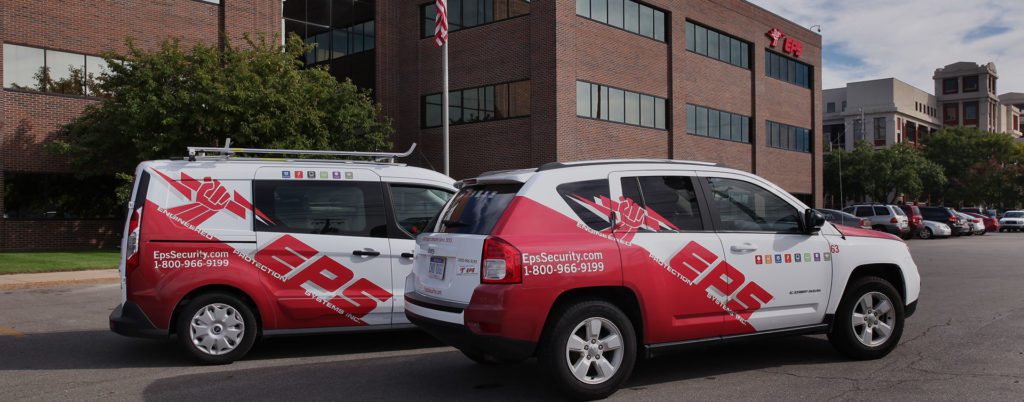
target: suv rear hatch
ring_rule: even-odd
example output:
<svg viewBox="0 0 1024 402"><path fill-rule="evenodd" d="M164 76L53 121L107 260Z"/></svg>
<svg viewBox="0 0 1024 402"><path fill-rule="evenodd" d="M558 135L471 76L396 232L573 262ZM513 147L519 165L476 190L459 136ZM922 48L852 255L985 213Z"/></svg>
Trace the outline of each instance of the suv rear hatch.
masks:
<svg viewBox="0 0 1024 402"><path fill-rule="evenodd" d="M481 282L485 245L488 249L487 258L492 269L501 264L495 259L518 258L511 246L490 235L521 187L522 183L475 184L461 189L428 227L432 230L417 237L415 260L413 271L415 289L418 294L442 300L464 304L469 302L475 289Z"/></svg>

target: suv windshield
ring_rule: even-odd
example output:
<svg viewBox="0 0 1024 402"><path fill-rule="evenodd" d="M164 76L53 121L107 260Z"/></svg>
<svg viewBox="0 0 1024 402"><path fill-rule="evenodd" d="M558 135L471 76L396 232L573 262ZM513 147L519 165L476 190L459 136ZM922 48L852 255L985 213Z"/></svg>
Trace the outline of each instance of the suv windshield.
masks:
<svg viewBox="0 0 1024 402"><path fill-rule="evenodd" d="M523 184L493 184L466 187L459 191L447 208L438 217L440 224L437 228L439 232L448 233L471 234L485 235L489 234Z"/></svg>
<svg viewBox="0 0 1024 402"><path fill-rule="evenodd" d="M1004 218L1020 218L1024 217L1024 212L1020 212L1014 211L1016 212L1007 212L1004 216Z"/></svg>

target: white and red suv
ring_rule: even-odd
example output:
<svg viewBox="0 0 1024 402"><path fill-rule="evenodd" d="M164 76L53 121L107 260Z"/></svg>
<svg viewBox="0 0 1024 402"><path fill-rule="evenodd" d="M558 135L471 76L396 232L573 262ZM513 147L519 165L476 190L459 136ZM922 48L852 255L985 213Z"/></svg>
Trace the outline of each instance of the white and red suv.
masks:
<svg viewBox="0 0 1024 402"><path fill-rule="evenodd" d="M481 363L522 360L535 355L559 388L574 398L599 398L612 394L629 376L637 358L705 342L723 342L763 335L826 333L837 348L855 359L884 357L899 343L904 319L915 311L921 280L906 244L895 236L864 229L835 226L787 192L755 175L706 163L676 161L622 160L547 164L537 169L489 173L463 182L462 187L417 240L415 263L405 287L406 314L412 322Z"/></svg>

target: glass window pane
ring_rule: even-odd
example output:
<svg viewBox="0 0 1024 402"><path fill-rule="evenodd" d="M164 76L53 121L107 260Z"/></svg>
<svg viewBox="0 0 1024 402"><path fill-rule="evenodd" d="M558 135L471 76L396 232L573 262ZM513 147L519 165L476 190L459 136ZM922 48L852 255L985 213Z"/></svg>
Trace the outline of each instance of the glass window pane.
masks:
<svg viewBox="0 0 1024 402"><path fill-rule="evenodd" d="M577 14L586 17L590 17L590 0L576 0L576 10Z"/></svg>
<svg viewBox="0 0 1024 402"><path fill-rule="evenodd" d="M703 229L700 212L697 200L697 195L690 177L680 176L646 176L638 178L646 208L655 212L666 219L670 227L655 228L661 231L674 233L678 231L699 230Z"/></svg>
<svg viewBox="0 0 1024 402"><path fill-rule="evenodd" d="M424 123L425 127L438 127L442 125L442 99L440 94L436 94L425 97Z"/></svg>
<svg viewBox="0 0 1024 402"><path fill-rule="evenodd" d="M481 101L482 115L482 119L487 120L495 119L495 86L488 86L481 89L480 95L484 97Z"/></svg>
<svg viewBox="0 0 1024 402"><path fill-rule="evenodd" d="M437 189L404 185L391 185L390 190L394 213L399 224L407 233L414 235L421 233L426 227L430 220L437 214L452 195L450 192Z"/></svg>
<svg viewBox="0 0 1024 402"><path fill-rule="evenodd" d="M742 134L742 122L743 118L742 116L733 114L731 117L732 141L743 141Z"/></svg>
<svg viewBox="0 0 1024 402"><path fill-rule="evenodd" d="M796 65L797 63L790 61L787 64L788 76L787 81L794 83L798 82L797 81Z"/></svg>
<svg viewBox="0 0 1024 402"><path fill-rule="evenodd" d="M685 30L686 29L685 33L686 39L686 49L690 51L696 51L695 42L695 32L694 25L687 21Z"/></svg>
<svg viewBox="0 0 1024 402"><path fill-rule="evenodd" d="M598 21L606 23L607 21L607 0L591 0L591 18Z"/></svg>
<svg viewBox="0 0 1024 402"><path fill-rule="evenodd" d="M636 33L639 29L639 5L632 1L626 0L624 4L624 29L628 31Z"/></svg>
<svg viewBox="0 0 1024 402"><path fill-rule="evenodd" d="M612 88L608 90L609 104L609 113L607 119L616 122L625 122L625 95L623 90L621 90Z"/></svg>
<svg viewBox="0 0 1024 402"><path fill-rule="evenodd" d="M623 26L623 0L608 0L608 23L613 26L620 28L624 27Z"/></svg>
<svg viewBox="0 0 1024 402"><path fill-rule="evenodd" d="M600 89L601 103L601 107L600 114L599 118L604 119L608 119L609 113L609 108L611 103L609 100L609 87L601 86Z"/></svg>
<svg viewBox="0 0 1024 402"><path fill-rule="evenodd" d="M731 63L742 67L742 59L741 54L742 50L740 41L734 39L730 41L731 47Z"/></svg>
<svg viewBox="0 0 1024 402"><path fill-rule="evenodd" d="M640 113L641 120L640 125L647 127L655 127L655 98L647 95L641 95Z"/></svg>
<svg viewBox="0 0 1024 402"><path fill-rule="evenodd" d="M462 23L463 27L471 27L479 24L483 21L479 21L479 6L481 5L479 0L463 0L462 19Z"/></svg>
<svg viewBox="0 0 1024 402"><path fill-rule="evenodd" d="M744 68L750 68L749 59L749 44L742 42L740 42L741 50L741 59L740 66Z"/></svg>
<svg viewBox="0 0 1024 402"><path fill-rule="evenodd" d="M731 134L732 130L731 123L732 114L725 112L720 112L720 128L721 138L727 140L731 139Z"/></svg>
<svg viewBox="0 0 1024 402"><path fill-rule="evenodd" d="M590 84L581 81L577 81L577 115L580 116L591 117L590 112Z"/></svg>
<svg viewBox="0 0 1024 402"><path fill-rule="evenodd" d="M330 9L331 5L331 0L306 0L307 14L306 22L327 26L331 25L331 13Z"/></svg>
<svg viewBox="0 0 1024 402"><path fill-rule="evenodd" d="M696 107L696 122L695 133L699 135L708 136L708 109L701 107Z"/></svg>
<svg viewBox="0 0 1024 402"><path fill-rule="evenodd" d="M80 95L84 94L85 62L85 55L56 51L46 51L46 62L49 73L49 79L47 85L47 90L51 92Z"/></svg>
<svg viewBox="0 0 1024 402"><path fill-rule="evenodd" d="M713 58L719 58L719 34L714 31L708 30L707 35L707 43L708 51L707 55Z"/></svg>
<svg viewBox="0 0 1024 402"><path fill-rule="evenodd" d="M86 56L86 86L87 94L92 95L99 95L100 91L97 85L103 74L111 72L106 62L102 57Z"/></svg>
<svg viewBox="0 0 1024 402"><path fill-rule="evenodd" d="M463 117L465 122L470 122L479 121L481 117L479 112L481 108L480 99L480 88L463 90Z"/></svg>
<svg viewBox="0 0 1024 402"><path fill-rule="evenodd" d="M370 50L374 49L375 45L375 26L374 21L370 21L363 24L364 26L364 50Z"/></svg>
<svg viewBox="0 0 1024 402"><path fill-rule="evenodd" d="M457 30L463 28L462 9L462 0L448 0L447 4L448 8L448 12L449 32Z"/></svg>
<svg viewBox="0 0 1024 402"><path fill-rule="evenodd" d="M335 29L332 31L333 35L333 42L332 40L333 53L332 58L338 58L343 57L349 54L349 47L348 33L347 29Z"/></svg>
<svg viewBox="0 0 1024 402"><path fill-rule="evenodd" d="M653 37L653 12L654 10L646 6L640 5L639 22L639 34L649 37Z"/></svg>
<svg viewBox="0 0 1024 402"><path fill-rule="evenodd" d="M639 125L640 121L639 110L639 94L632 92L625 92L625 122L628 124L632 124Z"/></svg>
<svg viewBox="0 0 1024 402"><path fill-rule="evenodd" d="M750 118L744 116L741 120L742 126L742 130L741 135L742 133L741 141L747 143L751 143L750 136L750 132L749 128Z"/></svg>
<svg viewBox="0 0 1024 402"><path fill-rule="evenodd" d="M720 138L720 112L716 110L709 110L708 115L708 127L709 125L708 134L709 136L715 138Z"/></svg>
<svg viewBox="0 0 1024 402"><path fill-rule="evenodd" d="M770 131L770 146L777 147L781 147L780 132L780 128L778 124L774 123L768 123Z"/></svg>
<svg viewBox="0 0 1024 402"><path fill-rule="evenodd" d="M510 117L509 102L509 84L501 84L495 86L495 117L501 119Z"/></svg>
<svg viewBox="0 0 1024 402"><path fill-rule="evenodd" d="M387 231L382 189L379 182L364 182L348 181L344 182L281 180L256 180L254 184L254 205L269 217L267 224L257 220L255 227L256 231L287 233L298 233L326 235L372 237L386 237Z"/></svg>
<svg viewBox="0 0 1024 402"><path fill-rule="evenodd" d="M665 41L665 15L662 11L654 10L654 37L656 40Z"/></svg>
<svg viewBox="0 0 1024 402"><path fill-rule="evenodd" d="M687 133L696 133L696 107L693 105L687 104L686 109Z"/></svg>
<svg viewBox="0 0 1024 402"><path fill-rule="evenodd" d="M293 19L302 21L306 21L306 13L305 9L306 5L306 2L301 0L297 0L295 1L285 1L283 4L283 17L289 19Z"/></svg>
<svg viewBox="0 0 1024 402"><path fill-rule="evenodd" d="M751 183L739 180L720 178L708 178L711 187L712 199L718 210L722 230L743 231L796 232L800 230L800 214L798 210L782 199L769 191Z"/></svg>
<svg viewBox="0 0 1024 402"><path fill-rule="evenodd" d="M696 36L695 34L696 48L696 53L707 55L707 36L708 32L707 29L701 26L695 26Z"/></svg>
<svg viewBox="0 0 1024 402"><path fill-rule="evenodd" d="M730 45L733 40L729 37L725 35L720 35L719 48L719 59L727 63L731 63L730 56Z"/></svg>
<svg viewBox="0 0 1024 402"><path fill-rule="evenodd" d="M655 112L656 116L655 123L655 127L661 129L666 129L666 120L667 112L666 108L665 99L659 98L655 98Z"/></svg>
<svg viewBox="0 0 1024 402"><path fill-rule="evenodd" d="M608 100L607 96L602 99L600 95L600 87L595 84L591 84L591 98L592 106L591 117L598 118L607 118L606 116L602 116L599 111L601 106L607 104ZM608 106L605 106L606 111ZM604 94L607 95L607 92Z"/></svg>
<svg viewBox="0 0 1024 402"><path fill-rule="evenodd" d="M3 84L5 88L11 88L35 90L41 91L45 90L45 80L41 80L44 63L44 50L40 49L7 44L3 44L4 55L3 60L3 76L4 80Z"/></svg>

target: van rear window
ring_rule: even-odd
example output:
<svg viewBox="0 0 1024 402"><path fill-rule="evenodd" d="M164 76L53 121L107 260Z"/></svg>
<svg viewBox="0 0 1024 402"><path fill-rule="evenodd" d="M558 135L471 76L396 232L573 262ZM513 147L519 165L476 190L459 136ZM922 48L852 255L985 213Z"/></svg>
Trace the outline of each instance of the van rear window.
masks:
<svg viewBox="0 0 1024 402"><path fill-rule="evenodd" d="M492 184L466 187L457 193L447 209L443 211L439 217L439 232L448 233L488 235L501 217L523 184Z"/></svg>

